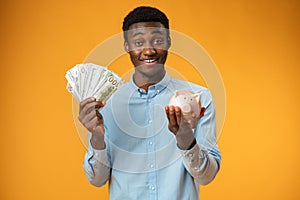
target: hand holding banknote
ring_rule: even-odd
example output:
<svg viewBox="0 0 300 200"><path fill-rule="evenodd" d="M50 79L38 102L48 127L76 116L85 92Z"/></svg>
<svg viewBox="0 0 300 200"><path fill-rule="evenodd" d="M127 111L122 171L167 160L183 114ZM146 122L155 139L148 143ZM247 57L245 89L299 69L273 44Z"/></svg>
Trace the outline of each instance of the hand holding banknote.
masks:
<svg viewBox="0 0 300 200"><path fill-rule="evenodd" d="M104 67L100 66L90 63L85 63L83 64L79 64L68 70L65 77L68 81L67 85L67 89L80 103L79 120L88 131L92 133L91 141L93 148L98 149L105 149L104 137L104 133L103 116L97 111L105 105L105 103L123 83L122 79L117 75L111 71Z"/></svg>

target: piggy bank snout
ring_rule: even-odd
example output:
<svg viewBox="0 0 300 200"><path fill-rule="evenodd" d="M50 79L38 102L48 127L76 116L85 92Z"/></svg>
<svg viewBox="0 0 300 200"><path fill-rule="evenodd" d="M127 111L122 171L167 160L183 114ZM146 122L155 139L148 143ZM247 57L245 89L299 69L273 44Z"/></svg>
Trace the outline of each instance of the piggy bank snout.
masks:
<svg viewBox="0 0 300 200"><path fill-rule="evenodd" d="M185 103L181 105L181 108L182 112L186 113L190 113L192 110L191 105L186 103Z"/></svg>

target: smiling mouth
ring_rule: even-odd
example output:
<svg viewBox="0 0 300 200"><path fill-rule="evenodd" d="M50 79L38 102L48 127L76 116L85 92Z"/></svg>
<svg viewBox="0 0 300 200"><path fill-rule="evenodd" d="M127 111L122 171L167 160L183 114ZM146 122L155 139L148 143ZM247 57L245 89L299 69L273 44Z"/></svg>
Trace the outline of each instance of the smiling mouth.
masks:
<svg viewBox="0 0 300 200"><path fill-rule="evenodd" d="M157 63L157 62L159 58L154 58L156 59L145 59L141 60L143 63L148 64L152 64Z"/></svg>

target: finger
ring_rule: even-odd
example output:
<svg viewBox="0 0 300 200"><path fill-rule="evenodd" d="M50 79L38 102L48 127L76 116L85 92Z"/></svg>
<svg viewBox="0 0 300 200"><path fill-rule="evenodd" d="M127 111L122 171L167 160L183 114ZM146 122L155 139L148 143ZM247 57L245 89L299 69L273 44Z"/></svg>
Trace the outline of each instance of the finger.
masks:
<svg viewBox="0 0 300 200"><path fill-rule="evenodd" d="M101 101L96 101L100 103L96 105L96 106L94 107L98 109L103 107L107 104L105 102Z"/></svg>
<svg viewBox="0 0 300 200"><path fill-rule="evenodd" d="M81 101L79 107L80 105L80 110L88 103L92 102L96 100L94 97L90 97L88 98L84 99L86 100Z"/></svg>
<svg viewBox="0 0 300 200"><path fill-rule="evenodd" d="M95 110L93 111L92 111L86 115L83 116L81 120L81 123L84 125L88 123L90 121L95 117L97 117L97 111Z"/></svg>
<svg viewBox="0 0 300 200"><path fill-rule="evenodd" d="M97 110L96 113L98 120L102 125L103 123L104 119L103 121L103 117Z"/></svg>
<svg viewBox="0 0 300 200"><path fill-rule="evenodd" d="M104 107L106 104L105 102L101 101L94 101L96 102L94 108L91 107L91 110L95 110L93 109L98 110L99 110L99 109ZM89 111L90 110L86 111L89 112Z"/></svg>
<svg viewBox="0 0 300 200"><path fill-rule="evenodd" d="M101 107L102 103L100 102L94 101L86 104L85 105L82 109L80 113L83 113L81 114L85 115L91 112L91 111L96 109L96 107Z"/></svg>
<svg viewBox="0 0 300 200"><path fill-rule="evenodd" d="M177 120L175 114L175 110L174 106L170 106L169 111L169 122L171 126L176 126L177 124Z"/></svg>
<svg viewBox="0 0 300 200"><path fill-rule="evenodd" d="M91 118L89 117L85 117L88 115L90 116L91 112L96 110L95 106L96 106L100 103L95 101L93 102L91 102L87 104L85 104L84 109L83 107L79 113L79 114L78 118L80 122L84 123ZM92 115L96 115L94 114L96 113L92 114Z"/></svg>
<svg viewBox="0 0 300 200"><path fill-rule="evenodd" d="M180 107L175 107L175 115L177 124L180 125L181 123L181 111Z"/></svg>
<svg viewBox="0 0 300 200"><path fill-rule="evenodd" d="M166 106L165 109L166 114L169 121L170 121L169 112L169 106Z"/></svg>
<svg viewBox="0 0 300 200"><path fill-rule="evenodd" d="M97 116L95 116L95 117L90 120L90 121L86 123L86 127L89 131L93 131L98 125L99 127L99 124Z"/></svg>

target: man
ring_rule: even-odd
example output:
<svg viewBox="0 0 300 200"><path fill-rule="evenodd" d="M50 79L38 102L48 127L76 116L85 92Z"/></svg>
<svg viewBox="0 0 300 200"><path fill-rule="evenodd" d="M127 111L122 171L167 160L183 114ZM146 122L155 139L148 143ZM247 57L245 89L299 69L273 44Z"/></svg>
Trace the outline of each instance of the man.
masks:
<svg viewBox="0 0 300 200"><path fill-rule="evenodd" d="M199 184L205 185L213 180L219 169L221 160L220 152L216 144L215 109L212 97L208 89L188 82L174 79L167 74L164 66L171 43L168 18L160 10L150 7L138 7L129 13L125 18L123 23L124 39L124 48L129 54L135 70L131 80L120 88L107 103L95 101L95 98L88 98L80 103L79 121L89 130L89 146L84 161L84 168L88 179L94 186L102 186L109 180L110 199L114 200L137 199L142 200L147 199L194 200L199 199ZM199 115L193 119L197 122L197 127L193 129L182 114L180 107L168 106L169 100L176 90L190 90L200 94L202 107Z"/></svg>

